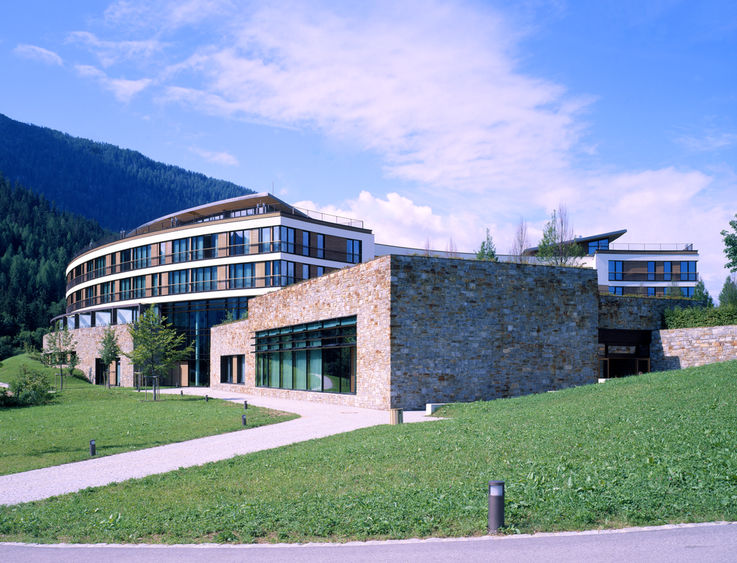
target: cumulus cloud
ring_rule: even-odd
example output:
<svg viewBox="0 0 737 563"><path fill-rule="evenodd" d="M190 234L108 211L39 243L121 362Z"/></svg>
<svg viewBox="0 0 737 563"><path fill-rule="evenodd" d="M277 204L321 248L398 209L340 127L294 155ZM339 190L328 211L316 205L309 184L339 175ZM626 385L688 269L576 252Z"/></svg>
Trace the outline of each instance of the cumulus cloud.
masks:
<svg viewBox="0 0 737 563"><path fill-rule="evenodd" d="M139 93L151 84L151 79L146 79L131 80L120 78L110 78L105 72L90 65L76 65L75 69L80 76L96 79L103 87L113 93L116 99L123 103L128 103L135 95Z"/></svg>
<svg viewBox="0 0 737 563"><path fill-rule="evenodd" d="M26 44L19 44L13 49L13 53L18 56L29 60L33 60L39 62L49 65L59 66L63 66L63 59L56 53L47 49L38 46Z"/></svg>
<svg viewBox="0 0 737 563"><path fill-rule="evenodd" d="M237 158L231 154L226 152L218 152L210 151L192 146L194 147L190 147L190 151L200 156L206 160L213 163L230 166L238 166L239 162Z"/></svg>

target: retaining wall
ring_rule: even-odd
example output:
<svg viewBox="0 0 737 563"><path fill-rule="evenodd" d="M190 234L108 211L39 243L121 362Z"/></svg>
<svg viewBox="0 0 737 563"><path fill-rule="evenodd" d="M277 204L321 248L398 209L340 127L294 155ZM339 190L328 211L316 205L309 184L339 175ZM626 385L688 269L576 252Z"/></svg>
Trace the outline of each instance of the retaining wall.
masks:
<svg viewBox="0 0 737 563"><path fill-rule="evenodd" d="M661 330L653 331L651 346L651 370L656 371L678 369L737 359L737 326L721 326L717 327L707 327Z"/></svg>

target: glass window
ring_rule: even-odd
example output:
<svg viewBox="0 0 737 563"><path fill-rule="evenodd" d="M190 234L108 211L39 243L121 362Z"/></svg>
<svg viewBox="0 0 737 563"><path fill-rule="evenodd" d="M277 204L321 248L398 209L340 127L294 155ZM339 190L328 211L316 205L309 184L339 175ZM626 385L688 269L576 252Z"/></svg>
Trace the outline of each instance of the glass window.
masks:
<svg viewBox="0 0 737 563"><path fill-rule="evenodd" d="M217 267L211 267L195 268L191 270L191 275L192 291L198 292L203 291L213 291L217 289Z"/></svg>
<svg viewBox="0 0 737 563"><path fill-rule="evenodd" d="M112 301L112 284L115 282L105 282L100 285L100 289L101 301L103 303L108 303Z"/></svg>
<svg viewBox="0 0 737 563"><path fill-rule="evenodd" d="M356 316L260 331L256 333L256 385L262 386L335 393L356 393L356 351Z"/></svg>
<svg viewBox="0 0 737 563"><path fill-rule="evenodd" d="M347 262L355 264L361 262L361 240L347 239L346 244Z"/></svg>
<svg viewBox="0 0 737 563"><path fill-rule="evenodd" d="M246 264L234 264L229 266L229 287L230 289L254 287L254 281L255 277L254 272L254 264L250 263Z"/></svg>
<svg viewBox="0 0 737 563"><path fill-rule="evenodd" d="M609 293L615 295L623 295L623 287L616 287L610 286L609 289Z"/></svg>
<svg viewBox="0 0 737 563"><path fill-rule="evenodd" d="M310 233L306 231L302 231L302 253L305 257L310 255L310 244L309 240L310 236Z"/></svg>
<svg viewBox="0 0 737 563"><path fill-rule="evenodd" d="M133 249L133 267L138 269L139 268L145 268L150 266L150 256L151 250L150 245L144 245Z"/></svg>
<svg viewBox="0 0 737 563"><path fill-rule="evenodd" d="M273 241L272 236L273 234L272 227L264 227L259 229L259 252L266 253L273 252L273 248L272 243Z"/></svg>
<svg viewBox="0 0 737 563"><path fill-rule="evenodd" d="M131 249L127 249L120 251L120 271L127 271L131 270L132 266L131 261Z"/></svg>
<svg viewBox="0 0 737 563"><path fill-rule="evenodd" d="M111 311L96 311L95 314L95 325L99 327L109 326L111 323Z"/></svg>
<svg viewBox="0 0 737 563"><path fill-rule="evenodd" d="M95 277L99 277L105 275L106 257L104 256L102 257L96 258L94 262Z"/></svg>
<svg viewBox="0 0 737 563"><path fill-rule="evenodd" d="M184 238L172 241L172 261L176 263L179 262L184 262L189 260L189 239Z"/></svg>
<svg viewBox="0 0 737 563"><path fill-rule="evenodd" d="M325 238L323 234L316 234L316 258L324 258L324 254Z"/></svg>
<svg viewBox="0 0 737 563"><path fill-rule="evenodd" d="M241 230L239 231L234 231L229 233L229 255L245 255L250 254L250 230Z"/></svg>
<svg viewBox="0 0 737 563"><path fill-rule="evenodd" d="M126 278L128 279L123 279L119 280L119 285L120 291L119 290L120 300L126 300L131 298L131 282L130 278Z"/></svg>
<svg viewBox="0 0 737 563"><path fill-rule="evenodd" d="M655 281L655 262L653 261L649 261L648 264L648 272L647 277L648 281Z"/></svg>
<svg viewBox="0 0 737 563"><path fill-rule="evenodd" d="M189 276L189 270L182 270L178 271L169 272L169 294L186 293L190 290L188 288Z"/></svg>
<svg viewBox="0 0 737 563"><path fill-rule="evenodd" d="M290 227L281 226L279 229L279 234L280 240L279 247L279 251L287 253L295 253L295 230Z"/></svg>
<svg viewBox="0 0 737 563"><path fill-rule="evenodd" d="M301 267L302 273L302 277L300 279L305 280L309 279L309 265L305 264L302 264Z"/></svg>
<svg viewBox="0 0 737 563"><path fill-rule="evenodd" d="M663 278L664 281L671 281L671 262L667 261L663 263L664 267L664 271Z"/></svg>
<svg viewBox="0 0 737 563"><path fill-rule="evenodd" d="M623 261L618 261L611 260L608 262L609 272L609 281L621 281L623 278Z"/></svg>
<svg viewBox="0 0 737 563"><path fill-rule="evenodd" d="M151 274L151 296L159 296L160 294L161 277L160 274Z"/></svg>
<svg viewBox="0 0 737 563"><path fill-rule="evenodd" d="M324 275L324 267L322 266L317 266L316 269L316 276L319 277L323 275Z"/></svg>
<svg viewBox="0 0 737 563"><path fill-rule="evenodd" d="M142 298L146 296L146 276L137 276L133 278L133 294L134 298Z"/></svg>
<svg viewBox="0 0 737 563"><path fill-rule="evenodd" d="M681 281L697 281L696 266L696 261L681 261L680 266L681 269L680 278Z"/></svg>
<svg viewBox="0 0 737 563"><path fill-rule="evenodd" d="M652 287L648 287L647 290L647 295L650 296L655 296L656 294L656 288Z"/></svg>

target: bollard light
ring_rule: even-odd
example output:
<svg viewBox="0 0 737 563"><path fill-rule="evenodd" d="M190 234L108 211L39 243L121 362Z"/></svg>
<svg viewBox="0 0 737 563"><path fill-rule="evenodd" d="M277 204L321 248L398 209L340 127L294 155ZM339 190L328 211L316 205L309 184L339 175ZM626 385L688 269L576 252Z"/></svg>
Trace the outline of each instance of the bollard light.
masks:
<svg viewBox="0 0 737 563"><path fill-rule="evenodd" d="M92 439L91 441L90 439L89 446L90 456L95 456L96 454L96 444L94 439Z"/></svg>
<svg viewBox="0 0 737 563"><path fill-rule="evenodd" d="M496 532L499 528L504 526L504 481L489 481L488 486L488 529L490 533Z"/></svg>
<svg viewBox="0 0 737 563"><path fill-rule="evenodd" d="M247 410L248 406L247 400L244 400L244 410Z"/></svg>
<svg viewBox="0 0 737 563"><path fill-rule="evenodd" d="M183 390L180 390L180 396L183 396Z"/></svg>
<svg viewBox="0 0 737 563"><path fill-rule="evenodd" d="M242 417L242 424L244 427L248 425L247 424L246 414L243 414Z"/></svg>
<svg viewBox="0 0 737 563"><path fill-rule="evenodd" d="M209 396L207 395L205 395L205 399L207 403L209 400Z"/></svg>

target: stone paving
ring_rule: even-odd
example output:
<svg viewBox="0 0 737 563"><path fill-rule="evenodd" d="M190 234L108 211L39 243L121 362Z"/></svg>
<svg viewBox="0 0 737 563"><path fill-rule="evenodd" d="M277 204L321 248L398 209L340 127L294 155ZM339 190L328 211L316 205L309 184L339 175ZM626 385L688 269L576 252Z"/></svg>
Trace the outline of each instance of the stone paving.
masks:
<svg viewBox="0 0 737 563"><path fill-rule="evenodd" d="M377 425L389 423L389 412L369 409L245 395L202 388L183 390L187 394L197 394L241 403L247 399L248 404L299 414L300 418L285 422L182 442L14 474L0 476L0 505L9 505L32 501L126 480L226 459L236 456ZM426 417L423 411L404 412L404 423L439 420L433 417ZM161 392L179 393L178 388Z"/></svg>

